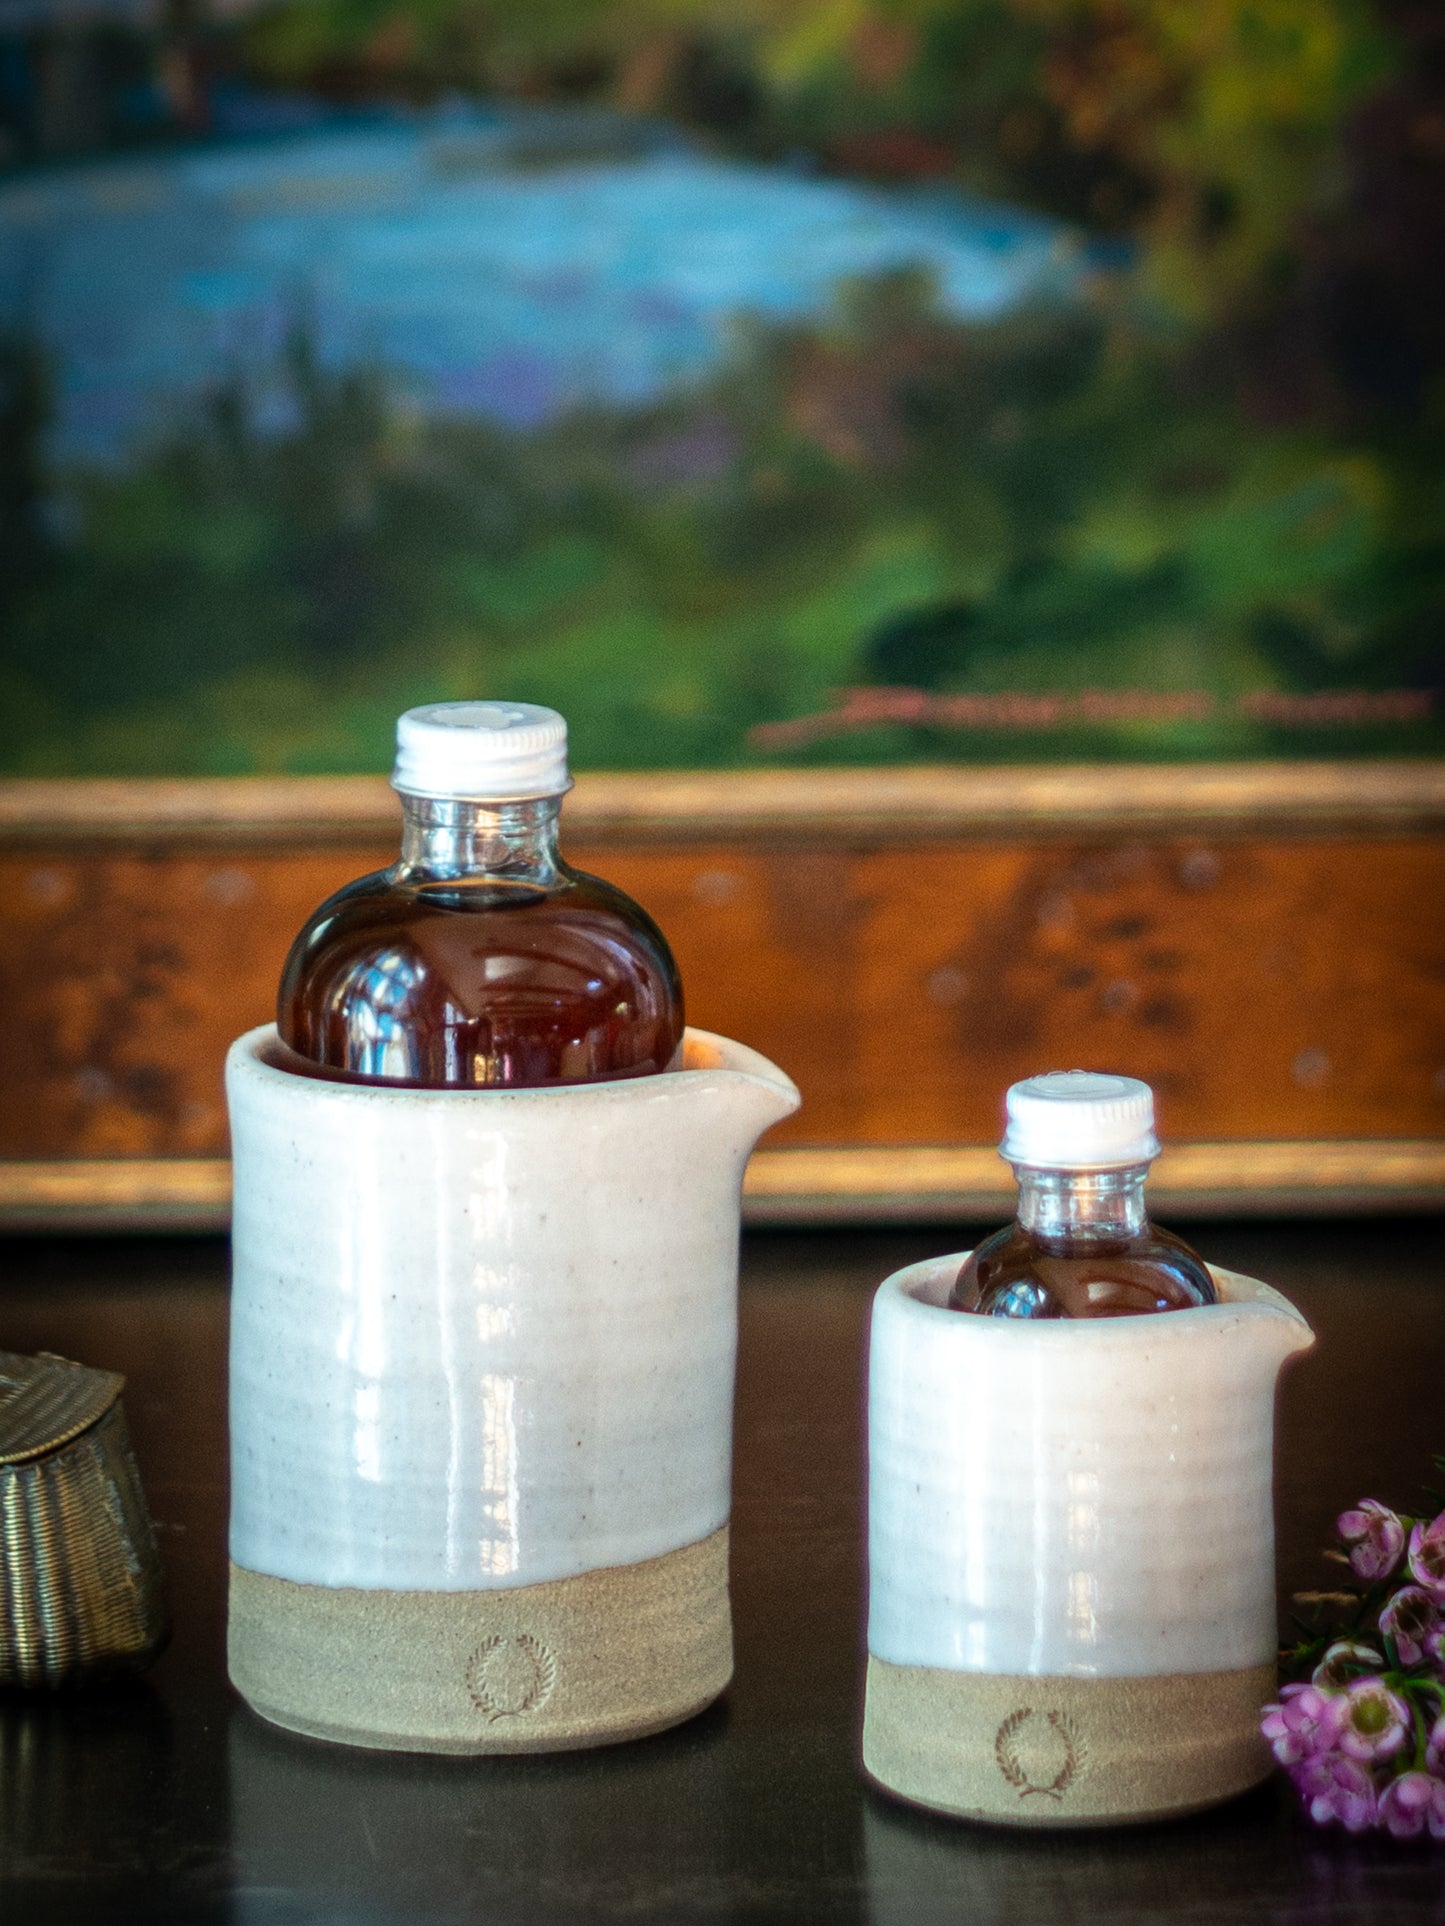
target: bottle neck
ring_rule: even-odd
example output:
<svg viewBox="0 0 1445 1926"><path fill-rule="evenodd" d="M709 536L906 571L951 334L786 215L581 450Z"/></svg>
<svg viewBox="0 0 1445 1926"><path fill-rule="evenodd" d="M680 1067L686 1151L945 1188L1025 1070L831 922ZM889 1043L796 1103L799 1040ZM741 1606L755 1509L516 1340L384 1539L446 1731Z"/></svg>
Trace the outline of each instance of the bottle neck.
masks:
<svg viewBox="0 0 1445 1926"><path fill-rule="evenodd" d="M419 796L402 792L403 834L397 876L417 880L444 880L481 874L551 888L562 872L557 844L561 796L493 802Z"/></svg>
<svg viewBox="0 0 1445 1926"><path fill-rule="evenodd" d="M1048 1169L1014 1166L1020 1189L1018 1219L1023 1228L1041 1240L1106 1242L1136 1236L1147 1225L1144 1190L1149 1164L1143 1163L1126 1168L1094 1171Z"/></svg>

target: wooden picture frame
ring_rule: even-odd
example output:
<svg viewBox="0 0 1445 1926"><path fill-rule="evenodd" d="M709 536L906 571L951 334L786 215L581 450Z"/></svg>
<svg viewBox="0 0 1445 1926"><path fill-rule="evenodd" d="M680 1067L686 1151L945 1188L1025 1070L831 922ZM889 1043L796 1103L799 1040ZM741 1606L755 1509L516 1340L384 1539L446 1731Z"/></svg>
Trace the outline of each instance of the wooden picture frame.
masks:
<svg viewBox="0 0 1445 1926"><path fill-rule="evenodd" d="M564 816L569 854L636 891L675 937L699 1022L739 1030L793 1071L804 1091L804 1112L753 1157L744 1197L750 1219L769 1223L996 1218L1012 1193L989 1126L1004 1083L1071 1048L1159 1082L1168 1142L1153 1188L1160 1208L1177 1213L1435 1208L1445 1201L1445 762L850 768L582 775ZM396 833L396 802L381 778L0 781L0 965L9 1023L0 1138L0 1224L10 1228L221 1227L230 1201L217 1078L225 1037L261 1019L284 945L306 908L345 876L386 861Z"/></svg>

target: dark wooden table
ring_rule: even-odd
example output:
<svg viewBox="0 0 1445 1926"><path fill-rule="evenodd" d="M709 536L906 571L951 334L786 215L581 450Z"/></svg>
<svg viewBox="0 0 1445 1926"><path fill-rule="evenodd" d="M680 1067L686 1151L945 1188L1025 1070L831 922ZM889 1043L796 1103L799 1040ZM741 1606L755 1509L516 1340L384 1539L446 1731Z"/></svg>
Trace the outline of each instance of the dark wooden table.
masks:
<svg viewBox="0 0 1445 1926"><path fill-rule="evenodd" d="M0 1246L0 1349L55 1350L128 1374L127 1408L167 1564L176 1632L146 1683L108 1694L0 1702L0 1917L10 1926L117 1920L241 1926L422 1926L422 1922L831 1920L886 1925L1035 1926L1035 1922L1381 1922L1381 1926L1445 1921L1445 1850L1353 1841L1303 1826L1279 1782L1203 1818L1122 1832L1020 1836L928 1818L865 1788L855 1764L861 1654L861 1384L870 1289L894 1266L967 1241L958 1231L756 1234L745 1242L734 1533L737 1676L726 1701L681 1730L629 1747L549 1759L454 1761L356 1752L286 1737L256 1720L224 1681L226 1247L219 1241L14 1241ZM1282 1395L1279 1482L1281 1578L1286 1591L1323 1582L1318 1554L1335 1511L1364 1493L1410 1504L1445 1439L1445 1224L1419 1221L1199 1226L1206 1255L1281 1285L1313 1320L1320 1343L1289 1375Z"/></svg>

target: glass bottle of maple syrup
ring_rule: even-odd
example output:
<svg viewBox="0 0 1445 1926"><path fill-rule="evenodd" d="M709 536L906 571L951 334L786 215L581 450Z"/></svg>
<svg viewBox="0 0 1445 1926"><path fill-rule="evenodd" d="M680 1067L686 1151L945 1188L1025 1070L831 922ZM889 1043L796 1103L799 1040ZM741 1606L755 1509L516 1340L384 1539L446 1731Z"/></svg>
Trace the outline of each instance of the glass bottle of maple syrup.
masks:
<svg viewBox="0 0 1445 1926"><path fill-rule="evenodd" d="M279 983L278 1029L292 1067L347 1080L425 1087L535 1087L631 1077L667 1070L679 1055L684 1022L681 982L665 938L646 912L620 890L563 863L557 845L560 804L569 787L566 722L552 710L522 703L453 702L410 710L398 721L393 787L400 793L404 822L399 861L347 885L318 907L293 943Z"/></svg>
<svg viewBox="0 0 1445 1926"><path fill-rule="evenodd" d="M1173 1311L1216 1302L1214 1284L1201 1258L1182 1240L1150 1223L1143 1191L1150 1163L1158 1153L1151 1087L1138 1079L1072 1070L1037 1076L1010 1087L1006 1098L1007 1128L999 1153L1014 1166L1020 1189L1017 1221L984 1240L962 1265L949 1299L951 1307L992 1316L1030 1319L1111 1317Z"/></svg>

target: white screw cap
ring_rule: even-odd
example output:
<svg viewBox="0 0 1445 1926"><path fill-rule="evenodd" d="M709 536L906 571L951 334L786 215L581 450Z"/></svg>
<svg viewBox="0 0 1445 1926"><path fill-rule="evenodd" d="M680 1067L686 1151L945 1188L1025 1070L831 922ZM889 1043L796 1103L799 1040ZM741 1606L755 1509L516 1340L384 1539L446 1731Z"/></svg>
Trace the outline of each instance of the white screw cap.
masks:
<svg viewBox="0 0 1445 1926"><path fill-rule="evenodd" d="M561 795L571 787L567 758L567 724L562 716L550 708L525 703L463 701L425 705L405 712L397 722L397 754L390 782L395 789L409 794L480 801L518 800Z"/></svg>
<svg viewBox="0 0 1445 1926"><path fill-rule="evenodd" d="M999 1154L1012 1164L1048 1169L1108 1169L1140 1164L1156 1157L1161 1147L1154 1130L1153 1094L1149 1085L1136 1078L1084 1071L1066 1071L1038 1075L1009 1087L1006 1098L1007 1127Z"/></svg>

